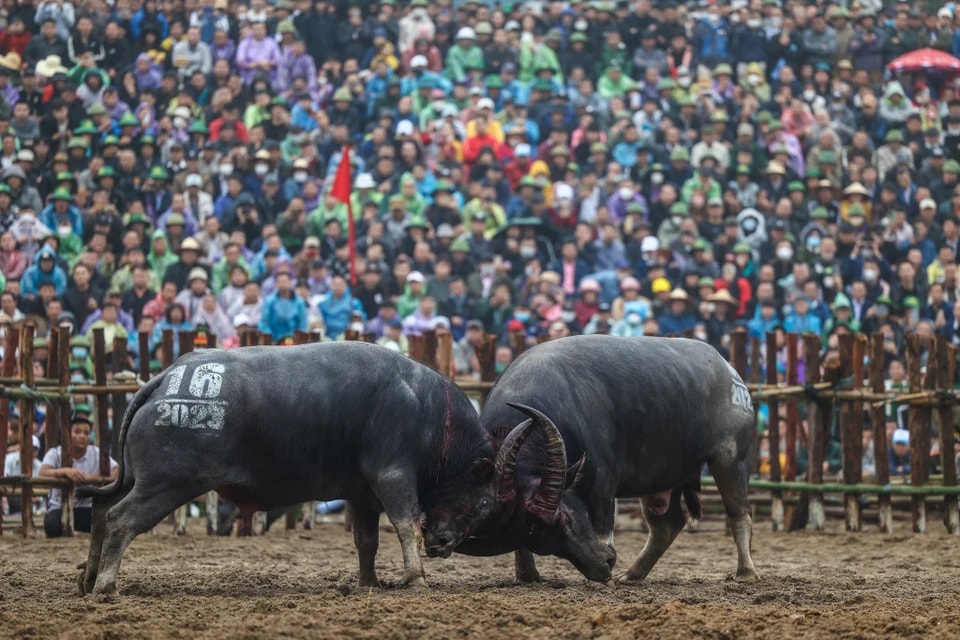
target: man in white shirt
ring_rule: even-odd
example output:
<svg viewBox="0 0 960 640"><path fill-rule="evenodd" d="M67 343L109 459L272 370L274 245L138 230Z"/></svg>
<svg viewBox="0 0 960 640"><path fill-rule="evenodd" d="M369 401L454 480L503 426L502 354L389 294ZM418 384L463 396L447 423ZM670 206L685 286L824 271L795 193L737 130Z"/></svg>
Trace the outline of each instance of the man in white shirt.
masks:
<svg viewBox="0 0 960 640"><path fill-rule="evenodd" d="M62 445L52 449L45 454L39 473L40 477L69 479L74 485L99 478L99 466L100 452L99 447L90 445L90 436L93 426L91 421L86 415L76 414L72 418L70 442L72 465L68 467L63 466ZM62 500L61 489L52 489L49 495L49 503L44 522L44 528L48 538L58 537L62 536ZM92 498L85 498L74 501L74 527L76 531L90 532L92 516ZM110 457L110 478L116 478L119 468L115 460Z"/></svg>

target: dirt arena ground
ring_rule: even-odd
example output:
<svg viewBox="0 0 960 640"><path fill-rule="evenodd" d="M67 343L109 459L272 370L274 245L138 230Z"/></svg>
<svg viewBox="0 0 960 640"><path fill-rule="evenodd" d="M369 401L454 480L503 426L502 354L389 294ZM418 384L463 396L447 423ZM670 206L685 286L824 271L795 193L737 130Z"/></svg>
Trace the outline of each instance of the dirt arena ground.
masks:
<svg viewBox="0 0 960 640"><path fill-rule="evenodd" d="M78 597L75 565L86 556L88 537L81 535L67 541L23 540L8 534L0 538L0 638L37 639L215 638L221 640L292 638L532 638L777 638L956 638L960 633L960 540L947 536L936 520L925 537L908 534L908 523L898 523L901 535L843 534L835 521L828 533L771 534L767 521L755 525L754 558L762 578L754 583L734 583L735 554L732 540L724 535L722 520L705 521L699 533L683 533L643 585L609 588L587 583L564 561L540 559L545 583L533 586L513 585L511 556L488 559L461 558L425 561L430 589L416 592L402 589L360 590L356 587L356 560L351 537L339 524L321 524L314 531L285 533L279 525L264 538L211 538L201 534L202 522L191 521L192 536L175 539L166 525L136 540L126 555L119 581L119 597ZM378 564L382 580L397 581L401 565L397 537L384 530ZM617 534L620 573L636 556L646 535L634 530Z"/></svg>

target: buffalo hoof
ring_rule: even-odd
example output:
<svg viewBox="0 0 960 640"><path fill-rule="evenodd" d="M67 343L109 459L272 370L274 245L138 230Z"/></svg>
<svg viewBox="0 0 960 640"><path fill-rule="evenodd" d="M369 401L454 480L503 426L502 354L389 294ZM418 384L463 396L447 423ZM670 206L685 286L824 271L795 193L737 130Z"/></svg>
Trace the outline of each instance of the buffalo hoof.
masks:
<svg viewBox="0 0 960 640"><path fill-rule="evenodd" d="M77 583L80 595L86 595L89 591L87 587L85 579L86 575L86 562L83 562L76 566L79 570L79 574L77 579Z"/></svg>
<svg viewBox="0 0 960 640"><path fill-rule="evenodd" d="M415 576L409 576L404 579L403 584L403 588L415 591L420 591L427 590L428 587L423 576L421 575L417 575Z"/></svg>
<svg viewBox="0 0 960 640"><path fill-rule="evenodd" d="M621 577L616 581L621 584L627 584L631 583L634 584L644 582L647 574L642 574L636 573L628 572Z"/></svg>
<svg viewBox="0 0 960 640"><path fill-rule="evenodd" d="M740 581L751 581L758 580L759 576L755 569L750 568L748 569L738 569L737 574L736 572L735 580Z"/></svg>
<svg viewBox="0 0 960 640"><path fill-rule="evenodd" d="M176 527L174 532L176 536L180 537L184 536L188 533L187 532L185 527L177 526L179 527Z"/></svg>
<svg viewBox="0 0 960 640"><path fill-rule="evenodd" d="M541 583L544 581L538 571L534 570L534 571L516 575L516 582L519 584L530 584Z"/></svg>

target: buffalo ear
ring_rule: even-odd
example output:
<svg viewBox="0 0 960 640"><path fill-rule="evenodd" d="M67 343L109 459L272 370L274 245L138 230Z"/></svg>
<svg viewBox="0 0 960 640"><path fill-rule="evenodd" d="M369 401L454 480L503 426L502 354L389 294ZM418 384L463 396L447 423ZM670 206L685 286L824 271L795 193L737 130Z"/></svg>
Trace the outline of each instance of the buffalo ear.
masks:
<svg viewBox="0 0 960 640"><path fill-rule="evenodd" d="M477 478L484 481L488 481L493 479L495 467L493 460L486 458L480 458L473 462L471 469L471 474Z"/></svg>
<svg viewBox="0 0 960 640"><path fill-rule="evenodd" d="M579 460L567 469L566 474L565 490L573 489L583 481L586 456L585 452Z"/></svg>

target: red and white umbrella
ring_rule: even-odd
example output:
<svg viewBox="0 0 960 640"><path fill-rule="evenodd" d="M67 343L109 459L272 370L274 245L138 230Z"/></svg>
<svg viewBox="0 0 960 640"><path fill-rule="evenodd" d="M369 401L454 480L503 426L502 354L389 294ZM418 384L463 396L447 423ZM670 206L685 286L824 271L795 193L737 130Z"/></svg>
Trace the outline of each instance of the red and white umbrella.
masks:
<svg viewBox="0 0 960 640"><path fill-rule="evenodd" d="M896 72L912 72L926 70L953 71L960 72L960 59L946 52L930 48L926 48L909 52L888 63L889 70Z"/></svg>

